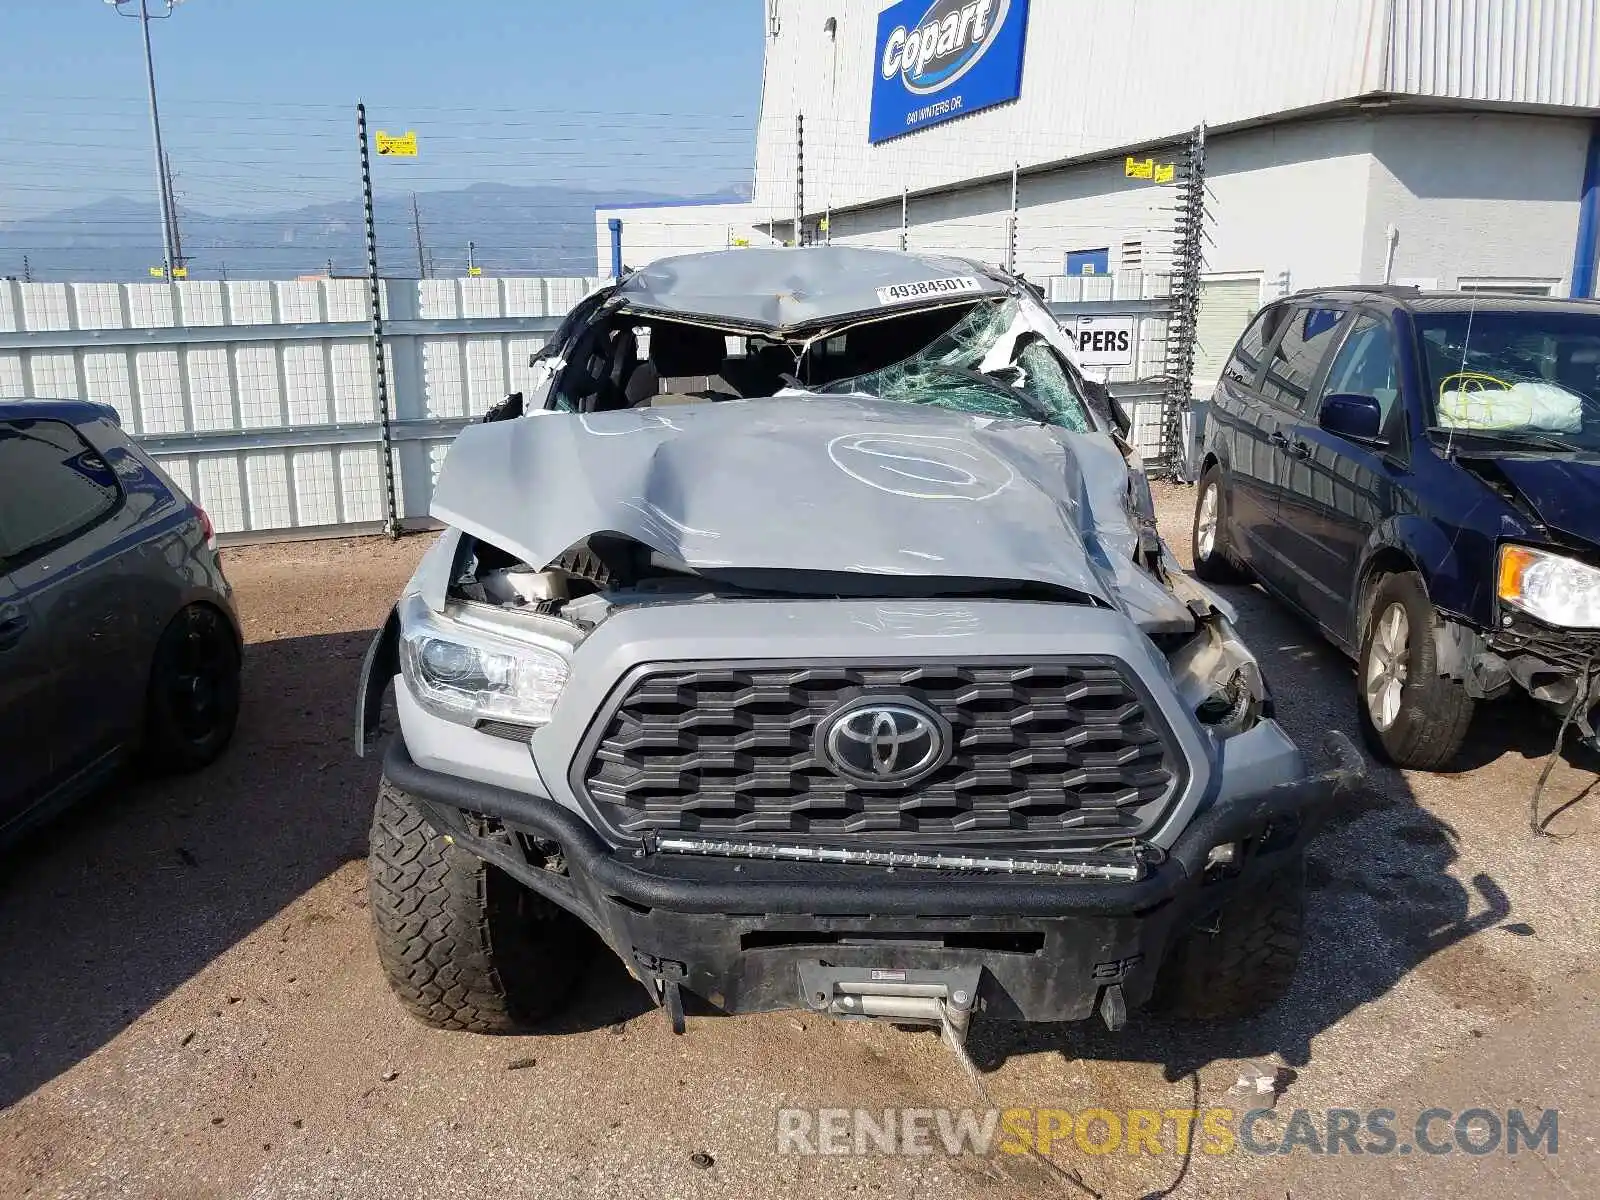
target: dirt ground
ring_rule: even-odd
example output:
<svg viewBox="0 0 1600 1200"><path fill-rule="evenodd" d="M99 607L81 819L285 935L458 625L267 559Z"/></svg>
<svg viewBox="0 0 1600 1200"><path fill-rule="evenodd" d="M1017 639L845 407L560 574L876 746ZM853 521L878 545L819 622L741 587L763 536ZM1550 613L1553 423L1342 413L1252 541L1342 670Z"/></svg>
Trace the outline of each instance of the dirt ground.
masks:
<svg viewBox="0 0 1600 1200"><path fill-rule="evenodd" d="M248 636L246 698L238 740L219 765L188 779L124 783L0 859L0 1196L275 1197L662 1196L666 1197L1082 1195L1028 1158L779 1156L773 1128L778 1107L983 1107L968 1077L935 1035L797 1016L695 1017L679 1039L615 961L597 960L570 1012L540 1036L500 1039L432 1032L409 1020L385 990L371 945L362 860L378 765L351 755L351 703L362 652L426 540L298 543L228 551L226 561ZM1560 1154L1493 1160L1494 1195L1597 1195L1593 1090L1572 1091L1592 1076L1600 922L1595 759L1575 753L1556 766L1545 803L1558 839L1534 839L1525 828L1528 796L1556 730L1528 704L1509 703L1481 711L1464 770L1435 776L1378 769L1316 842L1311 863L1310 947L1291 997L1262 1019L1229 1028L1193 1028L1137 1017L1117 1036L1099 1027L975 1027L970 1046L986 1091L999 1106L1135 1108L1256 1107L1231 1091L1250 1062L1278 1079L1279 1108L1589 1104L1562 1114ZM1389 1195L1396 1159L1275 1161L1248 1155L1090 1155L1068 1145L1054 1157L1106 1196ZM1350 666L1255 588L1227 589L1276 690L1280 718L1302 745L1315 749L1330 728L1355 733ZM1407 1193L1471 1194L1476 1163L1407 1159ZM1159 488L1164 532L1186 560L1192 490Z"/></svg>

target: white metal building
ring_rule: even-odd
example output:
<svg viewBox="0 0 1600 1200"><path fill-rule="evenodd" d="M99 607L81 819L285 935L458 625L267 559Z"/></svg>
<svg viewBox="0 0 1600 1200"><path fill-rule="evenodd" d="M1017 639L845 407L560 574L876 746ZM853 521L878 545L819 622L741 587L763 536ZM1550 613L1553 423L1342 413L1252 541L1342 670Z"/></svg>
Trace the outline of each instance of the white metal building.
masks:
<svg viewBox="0 0 1600 1200"><path fill-rule="evenodd" d="M1163 270L1172 246L1172 189L1127 175L1127 159L1162 161L1186 130L1205 124L1210 224L1196 383L1211 378L1250 310L1281 291L1328 284L1383 281L1589 295L1594 289L1595 240L1599 237L1600 190L1600 0L899 0L764 0L765 70L752 203L693 214L644 209L596 215L602 273L611 267L607 217L622 218L623 259L632 267L671 251L792 235L802 177L805 238L954 252L1013 265L1030 276Z"/></svg>

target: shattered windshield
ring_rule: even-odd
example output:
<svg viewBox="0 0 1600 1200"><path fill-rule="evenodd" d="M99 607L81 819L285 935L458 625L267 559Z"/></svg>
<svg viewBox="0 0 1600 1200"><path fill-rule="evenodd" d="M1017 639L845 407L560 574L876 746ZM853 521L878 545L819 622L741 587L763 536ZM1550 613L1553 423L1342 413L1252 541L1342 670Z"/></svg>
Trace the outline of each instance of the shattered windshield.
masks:
<svg viewBox="0 0 1600 1200"><path fill-rule="evenodd" d="M1462 437L1520 447L1571 451L1600 449L1600 316L1537 308L1529 311L1458 311L1418 316L1417 321L1426 374L1433 435L1448 441Z"/></svg>
<svg viewBox="0 0 1600 1200"><path fill-rule="evenodd" d="M1052 346L1027 325L1014 298L1003 302L978 304L963 319L916 354L882 369L838 380L816 389L823 394L860 394L1012 420L1035 420L1076 432L1092 430L1083 399L1068 368Z"/></svg>

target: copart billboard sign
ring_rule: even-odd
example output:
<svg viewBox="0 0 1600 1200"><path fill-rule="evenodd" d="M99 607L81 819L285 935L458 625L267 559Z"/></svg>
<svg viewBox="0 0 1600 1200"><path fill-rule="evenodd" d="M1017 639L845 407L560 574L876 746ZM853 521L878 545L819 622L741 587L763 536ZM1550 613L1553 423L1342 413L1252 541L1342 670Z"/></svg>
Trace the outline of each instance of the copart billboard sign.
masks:
<svg viewBox="0 0 1600 1200"><path fill-rule="evenodd" d="M1030 0L902 0L879 15L869 138L874 144L1019 98Z"/></svg>

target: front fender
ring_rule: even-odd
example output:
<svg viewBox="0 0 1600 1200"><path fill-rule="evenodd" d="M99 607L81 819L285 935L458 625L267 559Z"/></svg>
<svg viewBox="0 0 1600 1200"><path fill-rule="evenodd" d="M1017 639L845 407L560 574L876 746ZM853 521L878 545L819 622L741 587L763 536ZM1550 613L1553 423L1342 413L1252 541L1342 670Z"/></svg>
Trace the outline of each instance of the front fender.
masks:
<svg viewBox="0 0 1600 1200"><path fill-rule="evenodd" d="M1407 559L1422 578L1431 601L1442 611L1482 627L1491 621L1490 570L1486 569L1481 554L1463 552L1479 550L1475 540L1463 548L1463 536L1452 536L1436 522L1421 515L1404 513L1391 516L1374 528L1364 549L1357 579L1358 588L1364 586L1379 558L1397 553Z"/></svg>
<svg viewBox="0 0 1600 1200"><path fill-rule="evenodd" d="M399 642L400 624L397 610L393 608L370 645L364 659L357 691L354 730L355 751L358 757L365 757L366 747L378 736L384 693L399 670Z"/></svg>

